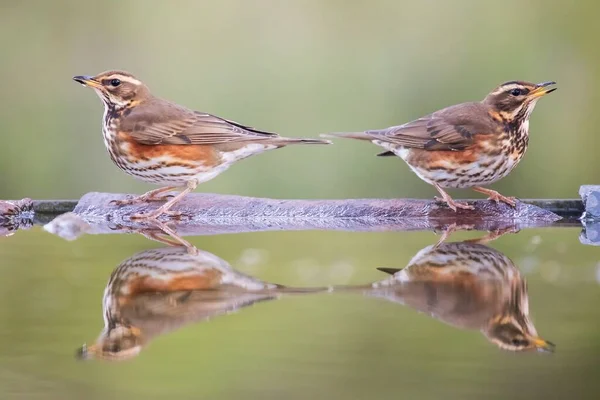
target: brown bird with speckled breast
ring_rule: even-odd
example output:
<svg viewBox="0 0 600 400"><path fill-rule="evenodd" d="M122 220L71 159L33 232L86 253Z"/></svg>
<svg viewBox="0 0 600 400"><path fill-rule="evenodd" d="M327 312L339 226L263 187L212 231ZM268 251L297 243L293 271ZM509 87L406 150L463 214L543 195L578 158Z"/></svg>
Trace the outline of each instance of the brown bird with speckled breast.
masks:
<svg viewBox="0 0 600 400"><path fill-rule="evenodd" d="M382 271L392 275L388 279L374 283L364 292L367 296L381 298L405 305L455 327L465 329L480 330L489 341L504 350L517 351L535 350L546 352L553 352L556 345L539 337L529 315L529 303L526 281L512 261L502 253L480 243L464 242L440 243L425 248L418 252L404 269L388 268L378 268Z"/></svg>
<svg viewBox="0 0 600 400"><path fill-rule="evenodd" d="M496 191L482 187L491 184L508 175L526 153L529 137L529 118L539 98L557 89L547 88L556 82L547 82L536 84L520 81L510 81L499 86L481 101L460 104L448 107L408 123L385 129L351 133L334 133L321 136L343 137L369 141L386 149L380 156L397 156L403 159L420 178L435 187L441 195L444 202L452 209L473 209L473 206L455 201L444 189L451 188L469 188L489 196L491 200L504 202L512 206L516 205L515 198L503 196Z"/></svg>
<svg viewBox="0 0 600 400"><path fill-rule="evenodd" d="M284 295L326 292L332 288L296 288L265 282L234 270L226 261L210 253L191 247L178 246L153 249L140 252L123 261L112 273L103 295L104 328L94 344L81 346L76 355L81 359L95 358L112 361L128 360L134 357L156 337L176 330L190 324L206 321L220 315L232 314L259 302L281 299Z"/></svg>
<svg viewBox="0 0 600 400"><path fill-rule="evenodd" d="M263 131L206 113L196 111L153 96L146 85L129 73L122 71L109 71L93 76L74 76L74 80L95 90L103 102L105 107L102 129L105 144L112 160L120 169L133 176L144 181L165 186L132 199L114 202L119 205L134 204L142 202L167 200L166 192L185 186L185 189L156 210L146 215L135 215L131 218L156 218L163 214L175 214L169 210L188 193L194 190L198 184L212 179L238 161L253 155L292 144L331 144L325 140L282 137L274 133Z"/></svg>

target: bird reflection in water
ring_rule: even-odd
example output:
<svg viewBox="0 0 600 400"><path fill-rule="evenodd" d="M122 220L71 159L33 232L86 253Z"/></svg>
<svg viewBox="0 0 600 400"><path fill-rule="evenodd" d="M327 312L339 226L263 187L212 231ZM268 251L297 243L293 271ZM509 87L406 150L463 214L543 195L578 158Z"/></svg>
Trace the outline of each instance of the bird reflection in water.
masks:
<svg viewBox="0 0 600 400"><path fill-rule="evenodd" d="M514 263L502 253L483 244L486 240L475 242L440 243L425 248L415 255L404 269L384 268L378 269L391 275L388 279L373 284L365 295L381 298L407 306L458 328L480 330L488 340L502 349L514 351L532 350L545 351L554 351L554 344L540 338L529 316L527 285Z"/></svg>
<svg viewBox="0 0 600 400"><path fill-rule="evenodd" d="M286 294L324 292L330 288L293 288L261 281L236 271L225 261L210 253L189 246L168 247L142 251L124 261L114 270L104 291L103 304L104 328L94 344L80 347L77 354L80 359L126 360L135 357L152 338L175 330L188 324L204 321L212 317L234 312L258 302L277 299Z"/></svg>

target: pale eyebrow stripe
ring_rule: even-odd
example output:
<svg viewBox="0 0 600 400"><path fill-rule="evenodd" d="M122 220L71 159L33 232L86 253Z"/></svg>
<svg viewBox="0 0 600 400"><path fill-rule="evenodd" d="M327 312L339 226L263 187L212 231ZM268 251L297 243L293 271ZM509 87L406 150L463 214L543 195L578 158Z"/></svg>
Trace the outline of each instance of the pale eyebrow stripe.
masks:
<svg viewBox="0 0 600 400"><path fill-rule="evenodd" d="M120 75L116 74L117 75L112 75L106 78L107 79L111 79L116 78L121 80L122 81L130 83L136 85L140 85L143 83L142 82L132 77Z"/></svg>
<svg viewBox="0 0 600 400"><path fill-rule="evenodd" d="M491 94L497 94L510 90L517 88L521 88L522 86L518 84L514 83L516 84L511 84L503 86L502 86L498 89Z"/></svg>

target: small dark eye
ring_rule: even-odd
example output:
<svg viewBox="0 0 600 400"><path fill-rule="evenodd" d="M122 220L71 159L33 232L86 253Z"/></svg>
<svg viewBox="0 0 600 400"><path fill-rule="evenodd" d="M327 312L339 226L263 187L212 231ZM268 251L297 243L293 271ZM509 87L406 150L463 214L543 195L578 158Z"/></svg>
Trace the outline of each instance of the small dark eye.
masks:
<svg viewBox="0 0 600 400"><path fill-rule="evenodd" d="M118 87L121 83L122 82L118 79L113 79L110 81L110 85L114 87Z"/></svg>
<svg viewBox="0 0 600 400"><path fill-rule="evenodd" d="M517 346L524 346L528 343L524 340L523 340L515 338L511 341L512 345Z"/></svg>
<svg viewBox="0 0 600 400"><path fill-rule="evenodd" d="M523 90L516 88L514 90L513 88L510 92L511 95L516 97L521 95L523 94Z"/></svg>

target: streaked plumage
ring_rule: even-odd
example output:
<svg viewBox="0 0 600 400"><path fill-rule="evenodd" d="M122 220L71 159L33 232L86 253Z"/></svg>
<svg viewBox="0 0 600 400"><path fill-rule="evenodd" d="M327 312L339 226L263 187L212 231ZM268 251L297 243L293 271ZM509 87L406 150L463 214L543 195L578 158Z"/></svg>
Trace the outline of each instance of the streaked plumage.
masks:
<svg viewBox="0 0 600 400"><path fill-rule="evenodd" d="M199 250L193 253L184 247L168 247L143 251L122 262L113 272L104 291L102 306L104 319L104 328L94 344L89 346L84 345L78 352L79 359L98 358L108 360L125 360L136 356L154 337L165 334L189 324L205 321L216 316L233 313L243 308L262 301L275 300L286 294L326 292L329 288L293 288L261 281L236 271L224 260L210 253Z"/></svg>
<svg viewBox="0 0 600 400"><path fill-rule="evenodd" d="M534 349L552 351L555 345L540 338L529 316L527 283L511 260L503 254L485 245L463 242L456 243L443 243L422 249L408 264L404 269L379 268L383 271L392 275L388 279L375 283L366 291L366 295L381 298L407 306L457 328L480 330L488 340L503 349L517 351Z"/></svg>
<svg viewBox="0 0 600 400"><path fill-rule="evenodd" d="M529 134L529 118L540 97L555 90L546 88L556 82L547 82L536 84L519 81L511 81L501 85L479 102L464 103L448 107L408 123L384 129L350 133L335 133L322 136L342 137L369 141L387 150L379 156L395 155L403 159L422 180L436 187L449 207L456 211L457 208L472 209L470 205L455 202L445 191L446 188L470 188L488 195L495 201L502 201L514 206L516 200L501 195L497 192L482 187L493 183L508 175L519 162L527 150Z"/></svg>
<svg viewBox="0 0 600 400"><path fill-rule="evenodd" d="M233 163L253 155L292 144L330 144L328 140L287 138L206 113L195 111L152 95L148 87L132 75L123 71L107 71L95 76L75 76L74 80L95 90L105 105L102 128L105 145L113 162L125 172L146 182L167 186L150 192L131 200L116 202L120 204L129 204L138 202L167 200L163 193L177 188L186 187L181 193L150 214L137 218L154 218L169 212L170 208L199 184L212 179L230 167Z"/></svg>

